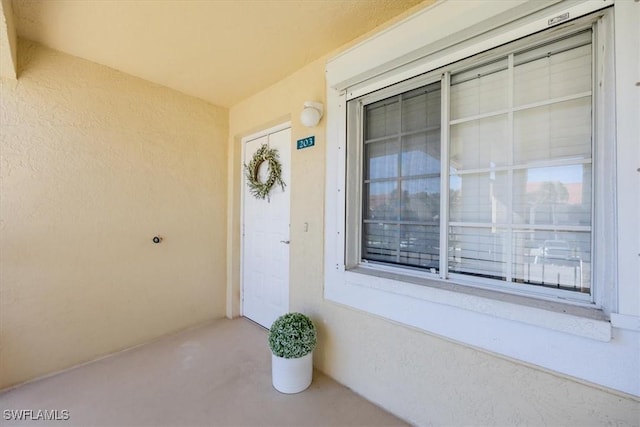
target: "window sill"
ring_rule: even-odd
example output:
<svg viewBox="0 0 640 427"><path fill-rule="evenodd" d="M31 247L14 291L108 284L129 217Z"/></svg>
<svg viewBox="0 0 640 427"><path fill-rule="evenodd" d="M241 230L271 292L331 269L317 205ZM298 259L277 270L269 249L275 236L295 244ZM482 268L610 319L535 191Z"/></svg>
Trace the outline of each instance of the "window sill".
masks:
<svg viewBox="0 0 640 427"><path fill-rule="evenodd" d="M457 308L495 317L604 342L610 341L612 336L611 324L602 311L595 308L579 306L555 301L549 301L497 291L458 285L436 279L417 277L360 266L345 272L346 283L379 291Z"/></svg>
<svg viewBox="0 0 640 427"><path fill-rule="evenodd" d="M624 392L639 395L638 376L628 373L637 372L640 324L636 316L611 315L611 323L601 310L491 290L472 288L435 279L411 276L362 266L347 270L338 265L328 263L325 270L325 300L387 319L471 348L482 350L518 363L523 363Z"/></svg>

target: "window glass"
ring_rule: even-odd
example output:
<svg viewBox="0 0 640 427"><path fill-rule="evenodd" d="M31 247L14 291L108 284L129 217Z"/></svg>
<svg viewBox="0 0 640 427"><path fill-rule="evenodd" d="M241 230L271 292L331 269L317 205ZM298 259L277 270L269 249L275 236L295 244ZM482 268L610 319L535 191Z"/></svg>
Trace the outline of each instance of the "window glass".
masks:
<svg viewBox="0 0 640 427"><path fill-rule="evenodd" d="M363 229L364 242L363 243L363 255L365 259L373 261L380 261L394 263L398 261L399 245L399 227L395 224L383 223L384 222L365 222Z"/></svg>
<svg viewBox="0 0 640 427"><path fill-rule="evenodd" d="M530 168L513 171L513 223L519 224L565 226L589 226L591 222L591 164L581 164L577 165L534 168Z"/></svg>
<svg viewBox="0 0 640 427"><path fill-rule="evenodd" d="M364 106L365 149L364 154L362 258L368 261L376 261L427 268L437 268L439 260L441 137L441 105L440 82Z"/></svg>
<svg viewBox="0 0 640 427"><path fill-rule="evenodd" d="M592 128L591 55L590 31L509 55L505 60L509 65L490 79L486 76L487 64L451 75L450 167L449 198L449 272L510 282L584 292L590 288L592 178L591 174ZM496 111L483 107L491 104ZM482 94L492 101L482 101ZM496 99L506 101L498 106Z"/></svg>
<svg viewBox="0 0 640 427"><path fill-rule="evenodd" d="M488 172L484 173L472 173L461 175L451 174L450 179L450 222L467 222L504 223L508 222L509 214L509 187L508 176L506 172Z"/></svg>
<svg viewBox="0 0 640 427"><path fill-rule="evenodd" d="M577 99L518 111L514 113L514 162L523 163L535 161L569 159L587 159L591 157L591 97L587 96Z"/></svg>
<svg viewBox="0 0 640 427"><path fill-rule="evenodd" d="M591 236L589 232L544 230L538 229L521 229L513 234L513 276L514 282L580 292L589 293L591 286Z"/></svg>
<svg viewBox="0 0 640 427"><path fill-rule="evenodd" d="M365 156L367 160L365 167L365 175L366 179L374 179L395 178L398 174L398 157L400 146L398 138L369 143L365 145Z"/></svg>
<svg viewBox="0 0 640 427"><path fill-rule="evenodd" d="M368 141L375 139L397 134L399 130L399 123L400 107L398 98L394 98L385 100L369 106L366 110L365 129L365 139Z"/></svg>
<svg viewBox="0 0 640 427"><path fill-rule="evenodd" d="M373 220L398 220L400 209L400 200L398 192L398 181L385 181L379 182L365 183L365 205L367 208L365 212L365 218Z"/></svg>
<svg viewBox="0 0 640 427"><path fill-rule="evenodd" d="M507 113L487 118L454 124L450 128L451 133L450 156L451 165L457 169L466 169L487 168L493 166L505 165L509 163L509 151L504 148L509 145L510 137Z"/></svg>
<svg viewBox="0 0 640 427"><path fill-rule="evenodd" d="M505 54L501 57L451 72L444 105L440 82L416 88L363 106L362 245L361 260L422 268L448 278L472 277L477 281L515 286L526 285L589 293L591 288L592 172L593 84L592 34L590 30ZM447 191L443 199L441 174L442 165L448 166ZM443 200L448 202L446 219L440 216ZM439 272L441 262L447 267L445 273ZM448 158L442 159L442 152L448 152ZM449 140L441 140L443 133Z"/></svg>
<svg viewBox="0 0 640 427"><path fill-rule="evenodd" d="M451 227L449 235L449 272L456 273L461 273L473 276L504 280L506 276L507 262L508 257L506 253L506 240L508 236L507 230L503 228L483 227Z"/></svg>
<svg viewBox="0 0 640 427"><path fill-rule="evenodd" d="M592 85L591 67L592 59L590 30L568 38L519 53L514 56L514 106L519 106L561 97L569 96L591 91Z"/></svg>
<svg viewBox="0 0 640 427"><path fill-rule="evenodd" d="M402 175L406 177L425 175L434 175L439 176L440 172L440 153L441 149L440 142L440 128L436 131L424 132L416 133L411 135L403 136L402 141Z"/></svg>
<svg viewBox="0 0 640 427"><path fill-rule="evenodd" d="M452 76L450 92L451 102L451 119L455 120L472 117L478 115L497 112L503 110L508 107L508 80L507 59L501 59L500 61L478 67Z"/></svg>

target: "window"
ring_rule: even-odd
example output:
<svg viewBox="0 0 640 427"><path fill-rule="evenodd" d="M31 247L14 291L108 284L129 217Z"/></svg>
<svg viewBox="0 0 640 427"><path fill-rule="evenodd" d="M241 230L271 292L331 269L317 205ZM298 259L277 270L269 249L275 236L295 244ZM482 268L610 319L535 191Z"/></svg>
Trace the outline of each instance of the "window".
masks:
<svg viewBox="0 0 640 427"><path fill-rule="evenodd" d="M594 72L593 29L583 27L580 31L541 39L522 40L371 94L348 101L348 149L359 178L357 189L351 189L350 208L358 217L359 237L350 236L357 265L401 268L413 274L421 272L457 282L537 292L591 302L593 201Z"/></svg>
<svg viewBox="0 0 640 427"><path fill-rule="evenodd" d="M327 106L324 298L333 302L466 345L611 388L638 395L638 358L638 252L637 157L636 46L628 36L637 30L629 2L560 2L555 3L525 2L521 7L537 7L536 12L512 8L511 2L495 2L500 9L488 20L457 2L441 2L329 60L327 67ZM396 217L387 210L370 214L368 203L377 203L374 183L387 182L408 193L389 194ZM440 190L421 184L424 195L413 194L413 181L439 179ZM388 141L376 147L373 130ZM417 105L405 105L422 92L426 94ZM410 132L423 133L421 142L410 140ZM439 115L440 133L430 128ZM432 115L422 113L439 103ZM555 25L562 16L571 19Z"/></svg>

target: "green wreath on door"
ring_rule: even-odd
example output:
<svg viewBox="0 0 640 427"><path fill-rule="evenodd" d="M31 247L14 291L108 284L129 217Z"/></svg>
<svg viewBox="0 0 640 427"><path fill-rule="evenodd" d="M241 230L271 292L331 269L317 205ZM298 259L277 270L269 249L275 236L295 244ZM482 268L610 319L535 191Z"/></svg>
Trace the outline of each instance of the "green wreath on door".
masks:
<svg viewBox="0 0 640 427"><path fill-rule="evenodd" d="M250 193L257 199L265 199L269 200L269 194L273 186L276 184L280 185L283 191L286 185L281 176L282 170L277 149L268 147L267 144L263 144L255 153L248 165L244 165L246 178ZM262 182L259 176L259 168L264 162L268 162L268 175L266 180Z"/></svg>

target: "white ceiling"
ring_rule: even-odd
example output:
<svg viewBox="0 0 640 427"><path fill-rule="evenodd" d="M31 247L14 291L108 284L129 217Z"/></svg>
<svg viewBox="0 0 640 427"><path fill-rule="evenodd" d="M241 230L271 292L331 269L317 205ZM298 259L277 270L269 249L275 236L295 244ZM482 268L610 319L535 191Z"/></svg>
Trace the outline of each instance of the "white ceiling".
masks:
<svg viewBox="0 0 640 427"><path fill-rule="evenodd" d="M63 52L78 56L206 100L214 104L228 107L276 82L316 59L332 51L414 6L423 0L141 0L13 0L13 8L18 35Z"/></svg>

